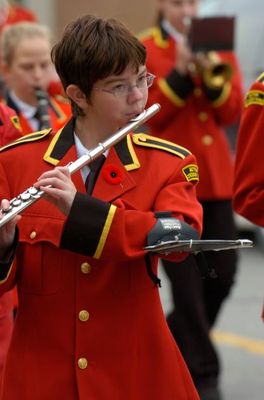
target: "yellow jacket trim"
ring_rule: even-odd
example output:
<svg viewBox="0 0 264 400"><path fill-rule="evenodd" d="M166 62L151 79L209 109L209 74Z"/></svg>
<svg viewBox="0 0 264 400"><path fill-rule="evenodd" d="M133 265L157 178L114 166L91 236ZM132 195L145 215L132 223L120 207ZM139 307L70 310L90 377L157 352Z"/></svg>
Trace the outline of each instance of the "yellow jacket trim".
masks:
<svg viewBox="0 0 264 400"><path fill-rule="evenodd" d="M15 140L0 148L0 152L11 147L25 143L36 141L41 139L48 135L52 130L51 128L28 134L21 137Z"/></svg>
<svg viewBox="0 0 264 400"><path fill-rule="evenodd" d="M50 99L50 103L51 103L53 108L55 109L56 113L56 114L58 117L59 121L63 122L64 121L67 119L67 115L65 114L63 110L59 105L59 104L55 102L51 97Z"/></svg>
<svg viewBox="0 0 264 400"><path fill-rule="evenodd" d="M264 92L262 91L256 90L252 90L247 93L245 100L245 107L247 107L251 105L257 105L264 106Z"/></svg>
<svg viewBox="0 0 264 400"><path fill-rule="evenodd" d="M60 160L53 158L49 155L52 153L53 149L55 146L60 136L62 129L60 129L55 135L51 142L50 143L46 152L44 155L43 159L48 162L55 166L59 163Z"/></svg>
<svg viewBox="0 0 264 400"><path fill-rule="evenodd" d="M224 85L222 92L218 98L218 99L212 102L212 106L215 108L217 108L224 104L225 102L228 98L231 92L231 84L232 83L228 82Z"/></svg>
<svg viewBox="0 0 264 400"><path fill-rule="evenodd" d="M173 154L183 159L187 156L191 154L191 152L187 149L183 147L169 141L164 140L157 137L152 136L144 134L134 134L133 137L133 142L138 145L145 147L155 148L157 149L164 150Z"/></svg>
<svg viewBox="0 0 264 400"><path fill-rule="evenodd" d="M152 33L153 29L151 26L150 28L144 29L144 30L140 32L136 35L138 39L142 41L142 40L146 40L147 39L152 38L153 34Z"/></svg>
<svg viewBox="0 0 264 400"><path fill-rule="evenodd" d="M97 259L99 259L100 258L107 239L108 234L115 214L117 207L113 205L111 205L109 211L102 233L99 243L96 250L94 254L94 258Z"/></svg>
<svg viewBox="0 0 264 400"><path fill-rule="evenodd" d="M144 31L138 35L136 36L142 41L147 40L153 38L154 42L158 47L163 48L168 48L169 44L168 40L163 38L162 35L161 29L158 27L153 27Z"/></svg>
<svg viewBox="0 0 264 400"><path fill-rule="evenodd" d="M179 107L183 107L185 105L185 101L180 98L171 88L167 83L165 79L159 79L158 81L158 85L163 93L177 106Z"/></svg>
<svg viewBox="0 0 264 400"><path fill-rule="evenodd" d="M157 27L153 27L152 32L152 36L153 34L154 41L157 46L161 48L168 48L169 44L168 40L163 38L162 35L161 29Z"/></svg>
<svg viewBox="0 0 264 400"><path fill-rule="evenodd" d="M137 157L132 144L131 138L128 134L127 139L127 143L129 151L130 154L133 161L134 162L126 165L125 164L125 168L128 172L129 171L140 168L140 163Z"/></svg>

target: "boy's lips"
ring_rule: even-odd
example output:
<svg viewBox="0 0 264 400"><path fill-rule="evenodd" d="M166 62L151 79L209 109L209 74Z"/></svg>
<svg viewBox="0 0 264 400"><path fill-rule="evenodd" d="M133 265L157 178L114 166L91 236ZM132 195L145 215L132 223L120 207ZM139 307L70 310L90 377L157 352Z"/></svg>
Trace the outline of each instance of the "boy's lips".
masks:
<svg viewBox="0 0 264 400"><path fill-rule="evenodd" d="M142 110L138 110L140 111L130 112L132 113L128 113L125 115L131 119L132 119L136 117L144 111Z"/></svg>

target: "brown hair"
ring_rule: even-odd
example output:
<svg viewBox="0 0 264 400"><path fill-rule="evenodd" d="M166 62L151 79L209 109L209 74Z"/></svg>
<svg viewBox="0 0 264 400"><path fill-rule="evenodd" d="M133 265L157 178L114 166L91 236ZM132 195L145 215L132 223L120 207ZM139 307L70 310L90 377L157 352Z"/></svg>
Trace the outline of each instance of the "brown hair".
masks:
<svg viewBox="0 0 264 400"><path fill-rule="evenodd" d="M53 47L51 55L58 74L65 90L71 84L76 84L88 98L96 81L111 75L120 75L130 63L137 71L140 65L144 65L146 61L146 52L145 48L137 38L120 22L114 19L103 19L90 15L86 15L76 19L67 25L60 41Z"/></svg>

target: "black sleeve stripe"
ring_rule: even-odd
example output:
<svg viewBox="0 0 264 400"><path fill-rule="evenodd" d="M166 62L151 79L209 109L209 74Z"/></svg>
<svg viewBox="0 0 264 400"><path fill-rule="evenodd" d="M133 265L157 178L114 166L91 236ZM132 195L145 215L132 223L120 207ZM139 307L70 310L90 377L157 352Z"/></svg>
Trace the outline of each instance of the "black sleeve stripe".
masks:
<svg viewBox="0 0 264 400"><path fill-rule="evenodd" d="M168 141L144 134L134 134L133 137L133 142L138 145L145 147L155 148L161 150L169 152L183 159L189 155L191 154L191 152L185 148Z"/></svg>
<svg viewBox="0 0 264 400"><path fill-rule="evenodd" d="M70 214L65 224L61 242L61 247L71 251L96 258L100 258L102 252L111 226L116 207L110 204L82 193L77 192L71 210Z"/></svg>
<svg viewBox="0 0 264 400"><path fill-rule="evenodd" d="M14 147L21 144L35 141L39 140L47 136L53 130L51 129L47 129L42 131L32 133L21 137L12 142L11 142L4 146L0 148L0 152L1 152L9 148Z"/></svg>

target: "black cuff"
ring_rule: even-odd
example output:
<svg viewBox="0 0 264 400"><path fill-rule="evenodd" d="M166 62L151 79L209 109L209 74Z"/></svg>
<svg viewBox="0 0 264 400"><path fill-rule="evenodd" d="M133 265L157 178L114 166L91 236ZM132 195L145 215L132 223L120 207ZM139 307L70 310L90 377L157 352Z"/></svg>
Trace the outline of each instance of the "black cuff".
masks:
<svg viewBox="0 0 264 400"><path fill-rule="evenodd" d="M111 204L92 197L88 195L77 192L69 215L65 223L60 245L60 247L83 255L92 256L94 255L102 235L103 230L110 210Z"/></svg>
<svg viewBox="0 0 264 400"><path fill-rule="evenodd" d="M183 100L185 100L188 96L194 89L195 86L194 83L189 75L182 75L174 69L170 72L170 73L166 78L166 80L168 84L175 93Z"/></svg>
<svg viewBox="0 0 264 400"><path fill-rule="evenodd" d="M217 100L222 94L224 87L218 88L210 88L204 84L203 85L203 90L206 96L210 102L213 102Z"/></svg>

